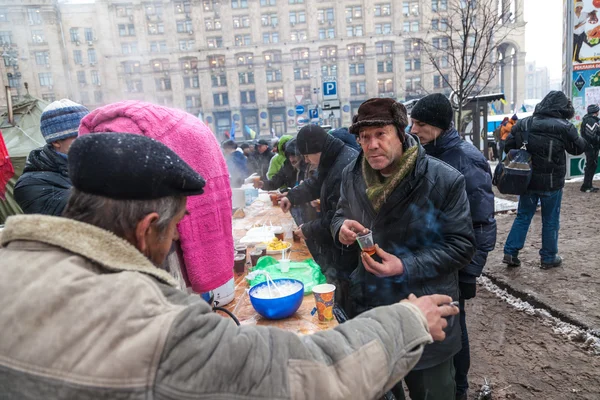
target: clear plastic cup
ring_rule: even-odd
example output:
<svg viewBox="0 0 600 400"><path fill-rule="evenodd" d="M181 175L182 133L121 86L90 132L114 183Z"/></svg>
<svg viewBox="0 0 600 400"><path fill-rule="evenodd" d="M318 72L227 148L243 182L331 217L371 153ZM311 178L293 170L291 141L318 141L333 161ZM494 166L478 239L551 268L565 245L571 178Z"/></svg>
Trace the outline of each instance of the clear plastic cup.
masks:
<svg viewBox="0 0 600 400"><path fill-rule="evenodd" d="M361 250L371 256L376 252L375 244L373 240L372 232L370 230L366 233L359 233L357 236L357 240Z"/></svg>

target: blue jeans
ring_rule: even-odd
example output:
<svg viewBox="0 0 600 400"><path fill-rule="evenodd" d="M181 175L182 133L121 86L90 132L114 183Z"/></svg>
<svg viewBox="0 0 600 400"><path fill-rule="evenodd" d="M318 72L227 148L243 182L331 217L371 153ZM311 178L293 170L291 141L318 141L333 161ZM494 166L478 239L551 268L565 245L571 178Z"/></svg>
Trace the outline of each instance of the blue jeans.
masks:
<svg viewBox="0 0 600 400"><path fill-rule="evenodd" d="M519 201L517 215L507 239L504 249L504 253L513 256L517 256L519 251L523 248L531 221L535 213L539 199L541 201L542 221L542 247L539 252L542 263L549 263L554 262L558 251L558 238L560 214L562 195L562 188L561 190L550 192L529 192L520 196Z"/></svg>

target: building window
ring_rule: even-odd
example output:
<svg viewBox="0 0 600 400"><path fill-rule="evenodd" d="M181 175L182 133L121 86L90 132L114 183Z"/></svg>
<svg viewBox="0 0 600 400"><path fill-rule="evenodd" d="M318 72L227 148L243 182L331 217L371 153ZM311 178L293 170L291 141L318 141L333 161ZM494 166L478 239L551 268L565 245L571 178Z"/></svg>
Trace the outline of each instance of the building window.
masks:
<svg viewBox="0 0 600 400"><path fill-rule="evenodd" d="M170 68L170 64L168 60L162 59L156 59L158 60L151 61L150 64L152 66L153 72L157 72L168 71Z"/></svg>
<svg viewBox="0 0 600 400"><path fill-rule="evenodd" d="M289 13L289 20L292 27L296 24L301 24L306 23L306 15L305 11L293 11Z"/></svg>
<svg viewBox="0 0 600 400"><path fill-rule="evenodd" d="M329 28L327 29L319 29L319 39L321 40L335 38L335 29L333 28Z"/></svg>
<svg viewBox="0 0 600 400"><path fill-rule="evenodd" d="M297 49L292 49L291 51L292 59L295 60L309 60L309 49L307 48L301 48Z"/></svg>
<svg viewBox="0 0 600 400"><path fill-rule="evenodd" d="M164 14L163 13L162 3L151 3L145 5L145 12L146 16L155 16L160 17Z"/></svg>
<svg viewBox="0 0 600 400"><path fill-rule="evenodd" d="M268 89L267 93L268 95L268 101L270 102L279 101L283 101L284 99L284 95L283 88L275 88L273 89Z"/></svg>
<svg viewBox="0 0 600 400"><path fill-rule="evenodd" d="M419 22L417 21L412 21L410 24L410 28L411 32L418 32L419 30Z"/></svg>
<svg viewBox="0 0 600 400"><path fill-rule="evenodd" d="M248 8L248 0L232 0L231 5L233 9L243 9Z"/></svg>
<svg viewBox="0 0 600 400"><path fill-rule="evenodd" d="M85 28L84 31L84 36L86 41L88 42L92 42L94 41L94 37L92 28Z"/></svg>
<svg viewBox="0 0 600 400"><path fill-rule="evenodd" d="M220 0L203 0L202 3L204 12L205 11L215 11L215 6L220 6Z"/></svg>
<svg viewBox="0 0 600 400"><path fill-rule="evenodd" d="M135 54L138 52L137 43L135 42L132 42L128 43L122 43L121 46L121 54L125 55L130 54Z"/></svg>
<svg viewBox="0 0 600 400"><path fill-rule="evenodd" d="M236 47L237 46L247 46L251 45L251 35L249 34L245 34L243 35L235 35L234 39Z"/></svg>
<svg viewBox="0 0 600 400"><path fill-rule="evenodd" d="M128 17L133 15L133 7L131 6L117 6L116 11L117 17Z"/></svg>
<svg viewBox="0 0 600 400"><path fill-rule="evenodd" d="M185 89L194 88L199 88L199 78L196 74L192 76L184 76L183 80L184 82L184 87Z"/></svg>
<svg viewBox="0 0 600 400"><path fill-rule="evenodd" d="M362 17L362 6L358 5L359 6L347 6L345 9L345 14L346 20L347 22L351 22L355 19L361 19Z"/></svg>
<svg viewBox="0 0 600 400"><path fill-rule="evenodd" d="M53 82L52 75L51 73L38 73L39 81L40 86L53 86Z"/></svg>
<svg viewBox="0 0 600 400"><path fill-rule="evenodd" d="M250 27L250 20L249 16L234 16L233 19L233 27L237 29L240 28L246 28Z"/></svg>
<svg viewBox="0 0 600 400"><path fill-rule="evenodd" d="M32 42L35 43L43 43L45 42L45 38L44 31L42 30L32 30ZM0 32L0 41L4 42L3 38L2 37L2 32Z"/></svg>
<svg viewBox="0 0 600 400"><path fill-rule="evenodd" d="M54 93L44 93L46 94L42 94L42 99L47 102L54 102L56 99L56 97Z"/></svg>
<svg viewBox="0 0 600 400"><path fill-rule="evenodd" d="M266 70L266 76L267 82L278 82L282 80L282 76L281 71L280 69L275 70L271 69L267 69L269 70Z"/></svg>
<svg viewBox="0 0 600 400"><path fill-rule="evenodd" d="M366 94L366 82L364 81L356 81L350 83L351 95L359 95Z"/></svg>
<svg viewBox="0 0 600 400"><path fill-rule="evenodd" d="M357 45L348 45L347 48L348 52L348 56L353 57L359 56L363 56L364 54L365 49L364 45L360 44L355 44Z"/></svg>
<svg viewBox="0 0 600 400"><path fill-rule="evenodd" d="M82 51L80 50L74 50L73 52L73 56L75 64L83 64Z"/></svg>
<svg viewBox="0 0 600 400"><path fill-rule="evenodd" d="M256 102L255 94L255 90L249 90L247 91L240 91L241 104L251 104Z"/></svg>
<svg viewBox="0 0 600 400"><path fill-rule="evenodd" d="M376 45L376 53L379 54L392 54L393 52L393 42L377 42Z"/></svg>
<svg viewBox="0 0 600 400"><path fill-rule="evenodd" d="M278 32L272 32L270 33L263 33L263 44L275 43L279 43Z"/></svg>
<svg viewBox="0 0 600 400"><path fill-rule="evenodd" d="M278 24L278 17L276 13L271 13L273 14L265 14L261 15L261 25L264 26L269 26L276 27Z"/></svg>
<svg viewBox="0 0 600 400"><path fill-rule="evenodd" d="M378 17L381 16L387 16L391 15L391 4L389 3L385 3L381 4L376 4L374 10L374 16Z"/></svg>
<svg viewBox="0 0 600 400"><path fill-rule="evenodd" d="M317 19L320 24L327 23L333 23L334 21L334 9L332 8L329 8L325 9L318 9L317 12Z"/></svg>
<svg viewBox="0 0 600 400"><path fill-rule="evenodd" d="M393 84L393 79L389 78L387 79L381 79L377 80L378 89L378 93L380 94L387 93L391 93L394 91Z"/></svg>
<svg viewBox="0 0 600 400"><path fill-rule="evenodd" d="M227 85L227 81L226 76L225 74L221 74L219 75L212 75L211 77L212 87L226 87Z"/></svg>
<svg viewBox="0 0 600 400"><path fill-rule="evenodd" d="M143 92L143 85L141 80L127 80L126 83L127 91L131 93L139 93Z"/></svg>
<svg viewBox="0 0 600 400"><path fill-rule="evenodd" d="M3 8L1 8L0 11L0 22L5 22L9 21L8 16L8 14L7 9Z"/></svg>
<svg viewBox="0 0 600 400"><path fill-rule="evenodd" d="M432 42L435 49L447 49L449 45L449 38L445 37L441 38L433 38Z"/></svg>
<svg viewBox="0 0 600 400"><path fill-rule="evenodd" d="M35 52L35 57L37 66L38 65L48 65L49 63L49 53L46 51L42 52Z"/></svg>
<svg viewBox="0 0 600 400"><path fill-rule="evenodd" d="M118 27L119 32L119 36L123 37L126 36L135 36L135 29L134 24L119 24Z"/></svg>
<svg viewBox="0 0 600 400"><path fill-rule="evenodd" d="M167 42L165 41L154 41L150 42L150 52L153 53L166 53L167 51Z"/></svg>
<svg viewBox="0 0 600 400"><path fill-rule="evenodd" d="M375 24L375 33L378 34L391 34L392 32L392 30L391 23L385 23L381 24Z"/></svg>
<svg viewBox="0 0 600 400"><path fill-rule="evenodd" d="M27 10L29 25L41 25L43 21L42 20L41 12L40 8L36 8L30 7L31 8L27 8Z"/></svg>
<svg viewBox="0 0 600 400"><path fill-rule="evenodd" d="M89 49L87 50L88 62L91 64L96 64L97 62L96 53L95 49Z"/></svg>
<svg viewBox="0 0 600 400"><path fill-rule="evenodd" d="M186 97L186 110L191 111L189 110L194 109L200 107L200 96L198 95L189 95L187 96Z"/></svg>
<svg viewBox="0 0 600 400"><path fill-rule="evenodd" d="M193 51L194 49L195 44L195 40L191 39L192 40L179 40L179 50L184 51Z"/></svg>
<svg viewBox="0 0 600 400"><path fill-rule="evenodd" d="M80 85L86 85L87 83L85 71L77 71L77 80Z"/></svg>
<svg viewBox="0 0 600 400"><path fill-rule="evenodd" d="M276 0L260 0L260 6L275 6L276 4Z"/></svg>
<svg viewBox="0 0 600 400"><path fill-rule="evenodd" d="M70 31L70 39L71 43L74 43L79 42L79 29L77 28L70 28L69 33Z"/></svg>
<svg viewBox="0 0 600 400"><path fill-rule="evenodd" d="M222 48L223 46L223 40L221 36L217 36L219 37L208 37L207 40L207 44L209 48Z"/></svg>
<svg viewBox="0 0 600 400"><path fill-rule="evenodd" d="M222 29L222 25L220 19L213 20L209 18L205 19L205 30L209 31L220 30Z"/></svg>
<svg viewBox="0 0 600 400"><path fill-rule="evenodd" d="M242 72L238 73L239 84L254 84L254 73L252 72Z"/></svg>
<svg viewBox="0 0 600 400"><path fill-rule="evenodd" d="M225 106L229 104L228 97L228 93L217 93L213 94L213 101L215 106Z"/></svg>
<svg viewBox="0 0 600 400"><path fill-rule="evenodd" d="M148 23L147 26L148 34L151 35L160 35L164 34L164 23L162 22L158 22L156 23Z"/></svg>
<svg viewBox="0 0 600 400"><path fill-rule="evenodd" d="M431 8L433 12L444 11L446 11L448 8L448 0L432 0L432 4Z"/></svg>
<svg viewBox="0 0 600 400"><path fill-rule="evenodd" d="M225 67L225 56L219 55L215 56L208 56L208 60L209 66L211 68ZM251 54L249 57L252 58ZM239 64L239 59L238 61L238 66Z"/></svg>
<svg viewBox="0 0 600 400"><path fill-rule="evenodd" d="M307 31L305 30L299 30L297 31L292 31L290 35L291 42L292 41L306 41L307 39Z"/></svg>
<svg viewBox="0 0 600 400"><path fill-rule="evenodd" d="M321 75L324 76L337 76L337 65L322 65L321 68Z"/></svg>
<svg viewBox="0 0 600 400"><path fill-rule="evenodd" d="M363 26L361 25L357 25L353 26L347 26L347 36L350 37L359 37L363 36Z"/></svg>
<svg viewBox="0 0 600 400"><path fill-rule="evenodd" d="M174 5L174 9L176 14L180 14L191 13L191 5L190 1L175 1Z"/></svg>
<svg viewBox="0 0 600 400"><path fill-rule="evenodd" d="M386 61L378 61L377 64L377 71L378 73L382 73L393 72L393 63L390 59ZM411 64L411 60L406 60L405 62L405 66ZM406 69L407 71L412 69Z"/></svg>
<svg viewBox="0 0 600 400"><path fill-rule="evenodd" d="M157 91L168 91L172 90L171 83L171 79L167 77L163 77L165 78L159 78L155 79L155 86Z"/></svg>
<svg viewBox="0 0 600 400"><path fill-rule="evenodd" d="M294 68L294 80L301 80L310 79L310 72L308 68L309 67L301 67L297 68Z"/></svg>
<svg viewBox="0 0 600 400"><path fill-rule="evenodd" d="M185 20L181 21L177 21L176 24L176 28L178 33L193 33L193 25L192 20Z"/></svg>
<svg viewBox="0 0 600 400"><path fill-rule="evenodd" d="M99 86L101 82L100 83L100 79L99 72L96 70L92 70L91 73L91 83L94 85Z"/></svg>
<svg viewBox="0 0 600 400"><path fill-rule="evenodd" d="M10 86L12 88L19 88L21 85L21 79L18 77L11 77L9 78L8 79L8 86Z"/></svg>
<svg viewBox="0 0 600 400"><path fill-rule="evenodd" d="M409 78L405 80L405 90L408 92L414 92L422 89L421 84L421 78L419 77L415 77L413 78Z"/></svg>
<svg viewBox="0 0 600 400"><path fill-rule="evenodd" d="M289 4L304 4L304 0L288 0L289 2Z"/></svg>
<svg viewBox="0 0 600 400"><path fill-rule="evenodd" d="M124 72L129 74L136 73L141 73L141 65L139 62L135 61L127 61L122 63Z"/></svg>
<svg viewBox="0 0 600 400"><path fill-rule="evenodd" d="M449 86L447 80L448 82L448 76L449 75L446 74L442 75L435 75L433 78L434 88L438 89L441 88L446 88Z"/></svg>
<svg viewBox="0 0 600 400"><path fill-rule="evenodd" d="M406 16L418 16L419 14L419 3L415 1L404 1L403 4L403 15Z"/></svg>
<svg viewBox="0 0 600 400"><path fill-rule="evenodd" d="M101 91L94 91L94 96L95 104L103 104L103 92Z"/></svg>
<svg viewBox="0 0 600 400"><path fill-rule="evenodd" d="M351 63L349 66L349 74L352 75L365 75L365 64L363 63Z"/></svg>

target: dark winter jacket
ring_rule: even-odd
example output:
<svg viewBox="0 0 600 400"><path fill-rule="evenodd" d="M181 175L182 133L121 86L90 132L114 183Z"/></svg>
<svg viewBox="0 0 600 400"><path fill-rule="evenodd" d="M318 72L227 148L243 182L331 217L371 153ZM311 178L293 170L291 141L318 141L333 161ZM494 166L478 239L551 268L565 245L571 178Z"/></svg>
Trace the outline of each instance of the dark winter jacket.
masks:
<svg viewBox="0 0 600 400"><path fill-rule="evenodd" d="M346 166L356 159L358 153L333 136L328 135L323 148L316 178L309 178L297 187L289 191L288 198L293 205L299 205L316 199L320 199L321 214L319 218L305 223L302 227L303 235L319 244L318 253L313 256L326 275L345 272L347 276L354 268L352 261L356 259L356 254L348 254L351 252L344 252L334 246L330 230L331 221L335 213L340 195L342 172Z"/></svg>
<svg viewBox="0 0 600 400"><path fill-rule="evenodd" d="M362 172L362 154L344 170L339 204L331 226L332 235L336 238L336 245L341 246L338 239L341 226L346 219L355 220L372 230L374 240L383 250L400 258L404 267L404 273L399 276L380 278L366 271L359 257L354 258L358 268L351 275L351 296L355 309L350 311L353 315L384 304L393 304L408 297L412 292L417 296L436 294L446 294L457 300L459 296L458 271L468 265L475 251L475 242L464 178L458 171L440 160L428 156L412 135L407 135L407 146L419 146L418 155L414 169L389 195L377 214L366 194L366 186ZM446 331L447 337L443 342L427 346L423 355L415 369L423 369L435 366L455 355L461 349L461 332L458 318L449 318Z"/></svg>
<svg viewBox="0 0 600 400"><path fill-rule="evenodd" d="M26 214L41 214L61 216L70 195L71 182L69 178L67 159L54 151L51 144L31 151L28 157L23 173L16 183L14 191L15 200Z"/></svg>
<svg viewBox="0 0 600 400"><path fill-rule="evenodd" d="M248 161L250 166L249 171L251 173L255 173L260 177L262 181L267 181L267 174L270 164L271 159L274 155L270 147L265 151L261 154L257 150L253 155L249 157Z"/></svg>
<svg viewBox="0 0 600 400"><path fill-rule="evenodd" d="M488 253L494 249L496 240L496 222L494 216L494 195L492 189L492 177L490 167L486 159L477 148L461 139L458 133L454 128L450 128L434 141L424 146L427 154L445 162L462 173L465 178L466 191L469 203L476 243L476 251L470 263L464 268L459 271L459 278L460 282L476 284L476 277L480 276L485 265Z"/></svg>
<svg viewBox="0 0 600 400"><path fill-rule="evenodd" d="M271 179L264 182L263 190L275 190L281 188L292 188L296 186L304 179L306 164L298 151L297 153L296 139L290 139L285 145L285 150L281 149L282 152L284 152L286 159L282 167ZM294 168L289 160L289 155L294 155L300 157L299 169Z"/></svg>
<svg viewBox="0 0 600 400"><path fill-rule="evenodd" d="M585 139L588 144L588 148L592 149L596 149L600 148L600 118L592 114L586 114L583 119L581 125L580 130L581 136Z"/></svg>
<svg viewBox="0 0 600 400"><path fill-rule="evenodd" d="M525 130L529 129L529 138L527 150L532 155L532 178L528 188L532 191L555 191L564 188L566 170L566 160L565 151L573 155L583 154L587 145L586 141L578 134L577 129L567 120L573 116L573 108L570 101L562 92L551 91L536 107L533 115L518 121L514 127L506 142L505 151L521 148L523 143L522 134Z"/></svg>
<svg viewBox="0 0 600 400"><path fill-rule="evenodd" d="M362 151L361 150L360 146L356 140L356 135L350 134L347 128L339 128L330 131L329 134L343 141L345 145L349 146L358 152Z"/></svg>
<svg viewBox="0 0 600 400"><path fill-rule="evenodd" d="M237 188L241 187L245 180L250 174L247 167L247 157L237 150L226 156L226 161L230 176L230 182L232 187Z"/></svg>

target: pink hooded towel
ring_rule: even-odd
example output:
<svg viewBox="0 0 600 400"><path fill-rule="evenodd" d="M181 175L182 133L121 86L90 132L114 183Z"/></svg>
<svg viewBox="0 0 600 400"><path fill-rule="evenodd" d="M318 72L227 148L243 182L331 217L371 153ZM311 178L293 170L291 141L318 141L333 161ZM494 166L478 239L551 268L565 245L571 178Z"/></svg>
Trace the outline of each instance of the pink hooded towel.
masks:
<svg viewBox="0 0 600 400"><path fill-rule="evenodd" d="M138 101L123 101L95 109L80 122L79 134L107 132L119 132L139 134L158 140L173 150L206 180L204 194L188 198L187 207L189 214L180 222L178 229L188 277L194 292L200 293L212 290L228 282L233 276L232 204L228 170L218 142L209 128L196 117L183 111Z"/></svg>

